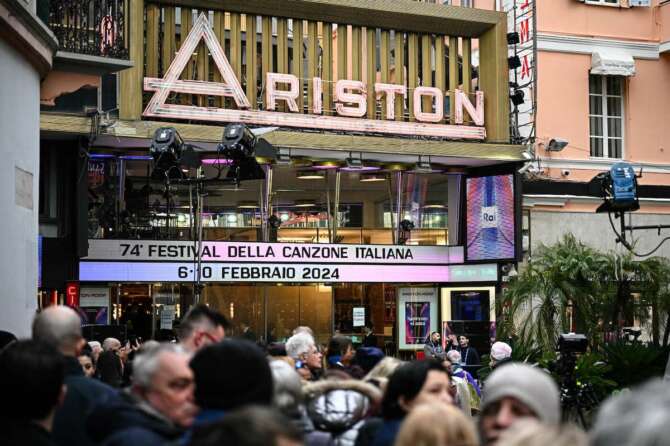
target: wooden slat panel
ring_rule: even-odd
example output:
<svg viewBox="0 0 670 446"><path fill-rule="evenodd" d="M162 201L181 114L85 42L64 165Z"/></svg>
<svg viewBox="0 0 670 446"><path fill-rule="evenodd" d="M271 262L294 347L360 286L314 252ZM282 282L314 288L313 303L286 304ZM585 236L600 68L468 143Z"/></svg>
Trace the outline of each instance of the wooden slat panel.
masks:
<svg viewBox="0 0 670 446"><path fill-rule="evenodd" d="M321 76L323 80L324 90L323 96L324 114L329 115L333 108L332 93L333 83L332 85L333 77L333 26L329 23L323 23L322 50L322 71Z"/></svg>
<svg viewBox="0 0 670 446"><path fill-rule="evenodd" d="M128 10L130 19L128 25L129 35L129 42L136 42L130 45L129 50L129 55L134 64L132 68L121 71L120 76L120 85L119 112L121 119L140 119L143 105L142 100L144 69L144 48L142 44L144 36L144 6L143 2L138 1L129 3Z"/></svg>
<svg viewBox="0 0 670 446"><path fill-rule="evenodd" d="M459 70L458 69L458 38L450 36L449 39L449 84L450 106L450 122L453 123L455 114L455 91L458 87Z"/></svg>
<svg viewBox="0 0 670 446"><path fill-rule="evenodd" d="M230 18L230 63L238 79L241 79L242 67L242 52L241 29L241 17L239 13L231 13Z"/></svg>
<svg viewBox="0 0 670 446"><path fill-rule="evenodd" d="M288 47L289 42L288 37L288 20L280 17L277 21L277 71L280 73L288 73L289 57ZM285 101L280 101L277 105L277 110L282 111L288 111Z"/></svg>
<svg viewBox="0 0 670 446"><path fill-rule="evenodd" d="M160 8L154 4L148 4L146 8L146 71L145 75L149 77L157 77L158 75L159 42L160 22Z"/></svg>
<svg viewBox="0 0 670 446"><path fill-rule="evenodd" d="M222 48L225 48L225 24L224 15L223 11L214 11L214 20L213 29L219 43L221 44ZM214 82L220 82L222 78L218 67L214 66ZM223 107L225 102L223 97L216 97L214 100L214 105L217 107Z"/></svg>
<svg viewBox="0 0 670 446"><path fill-rule="evenodd" d="M355 26L352 29L352 52L351 56L352 66L352 72L351 79L356 80L362 80L362 31L361 27Z"/></svg>
<svg viewBox="0 0 670 446"><path fill-rule="evenodd" d="M347 64L349 59L347 50L348 32L347 25L340 23L337 28L337 80L347 79Z"/></svg>
<svg viewBox="0 0 670 446"><path fill-rule="evenodd" d="M181 8L180 43L180 48L186 38L192 27L192 10L189 8ZM191 55L186 67L180 75L180 79L185 80L189 80L193 79L193 70L192 57ZM181 102L185 104L192 104L192 99L190 94L180 93Z"/></svg>
<svg viewBox="0 0 670 446"><path fill-rule="evenodd" d="M376 79L377 68L376 65L376 30L371 28L366 29L366 56L365 69L367 89L367 119L375 119L376 115L376 104L374 86Z"/></svg>
<svg viewBox="0 0 670 446"><path fill-rule="evenodd" d="M304 82L303 83L304 77L303 58L304 54L303 45L303 32L304 26L302 20L293 20L292 33L293 31L292 53L292 66L291 73L298 77L300 93L296 102L300 111L303 112L303 94L302 94Z"/></svg>
<svg viewBox="0 0 670 446"><path fill-rule="evenodd" d="M395 45L394 52L395 52L394 59L394 76L393 83L403 85L407 85L404 69L405 49L405 40L404 33L399 31L395 31L394 47ZM395 102L395 120L404 121L404 105L405 103L404 98L397 98Z"/></svg>
<svg viewBox="0 0 670 446"><path fill-rule="evenodd" d="M446 69L445 46L445 37L441 35L435 37L435 86L444 92L446 89Z"/></svg>
<svg viewBox="0 0 670 446"><path fill-rule="evenodd" d="M431 87L432 83L432 36L428 35L423 35L421 38L421 62L422 66L421 71L421 85ZM424 97L422 100L422 110L429 112L432 110L432 100L428 97Z"/></svg>
<svg viewBox="0 0 670 446"><path fill-rule="evenodd" d="M467 94L471 93L472 87L472 77L471 56L472 52L471 39L467 38L462 38L462 57L463 87L463 91Z"/></svg>
<svg viewBox="0 0 670 446"><path fill-rule="evenodd" d="M507 64L506 21L501 21L496 27L483 34L479 40L480 59L479 86L486 96L485 103L485 122L487 141L492 142L509 142L509 102L509 73Z"/></svg>
<svg viewBox="0 0 670 446"><path fill-rule="evenodd" d="M387 30L382 30L380 40L380 79L382 83L390 83L390 32ZM382 119L387 119L386 106L386 98L383 96L381 103L381 113Z"/></svg>
<svg viewBox="0 0 670 446"><path fill-rule="evenodd" d="M176 40L175 42L176 27L175 8L171 6L165 6L164 10L163 37L162 42L162 61L161 74L164 75L176 53Z"/></svg>
<svg viewBox="0 0 670 446"><path fill-rule="evenodd" d="M272 21L270 17L264 16L262 19L261 51L261 61L262 59L261 68L261 82L265 87L266 78L266 74L273 71L272 44ZM265 97L260 97L265 105Z"/></svg>
<svg viewBox="0 0 670 446"><path fill-rule="evenodd" d="M306 73L308 88L308 110L312 110L314 102L313 85L312 79L318 75L318 45L317 22L313 21L309 21L308 24L307 49L307 73Z"/></svg>
<svg viewBox="0 0 670 446"><path fill-rule="evenodd" d="M197 62L197 80L207 81L209 77L209 52L207 47L204 41L201 41L196 50L197 52L196 60ZM197 102L199 106L209 106L209 104L206 96L202 95L197 95ZM202 13L206 14L209 12L206 10L202 10L198 10L198 15Z"/></svg>
<svg viewBox="0 0 670 446"><path fill-rule="evenodd" d="M257 61L256 20L257 16L248 14L246 17L246 94L252 109L256 109L257 95Z"/></svg>
<svg viewBox="0 0 670 446"><path fill-rule="evenodd" d="M414 89L418 86L418 44L418 35L415 33L409 33L408 38L408 83L407 81L408 89L407 94L408 92L409 113L410 121L415 121L413 110L414 103L413 98Z"/></svg>

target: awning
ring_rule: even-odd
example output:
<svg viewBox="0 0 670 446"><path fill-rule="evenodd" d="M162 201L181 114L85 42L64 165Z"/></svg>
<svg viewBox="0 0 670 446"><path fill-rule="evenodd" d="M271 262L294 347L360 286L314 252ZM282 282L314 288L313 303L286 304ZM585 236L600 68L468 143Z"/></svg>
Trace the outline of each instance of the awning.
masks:
<svg viewBox="0 0 670 446"><path fill-rule="evenodd" d="M592 61L590 73L600 75L635 76L635 63L632 56L621 52L607 51L597 51L592 53Z"/></svg>

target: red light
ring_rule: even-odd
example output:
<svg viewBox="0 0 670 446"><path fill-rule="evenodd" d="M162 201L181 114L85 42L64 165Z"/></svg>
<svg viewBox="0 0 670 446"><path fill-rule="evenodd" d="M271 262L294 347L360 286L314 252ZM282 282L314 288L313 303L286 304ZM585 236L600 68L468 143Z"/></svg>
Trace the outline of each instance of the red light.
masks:
<svg viewBox="0 0 670 446"><path fill-rule="evenodd" d="M79 307L79 282L67 282L66 285L66 305L73 307Z"/></svg>

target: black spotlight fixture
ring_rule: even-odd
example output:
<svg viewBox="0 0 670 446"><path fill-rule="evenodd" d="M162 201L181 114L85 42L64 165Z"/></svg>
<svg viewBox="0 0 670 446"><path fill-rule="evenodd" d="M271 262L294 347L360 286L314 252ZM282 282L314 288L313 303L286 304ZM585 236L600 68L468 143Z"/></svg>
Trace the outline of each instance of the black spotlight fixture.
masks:
<svg viewBox="0 0 670 446"><path fill-rule="evenodd" d="M183 173L180 168L180 164L184 147L184 143L177 130L173 127L161 127L155 131L150 148L150 153L154 161L154 170L152 174L155 178L163 178L168 177L172 179L183 177Z"/></svg>
<svg viewBox="0 0 670 446"><path fill-rule="evenodd" d="M409 240L411 236L411 232L415 227L414 223L408 219L404 219L399 223L400 229L400 236L398 242L400 245L404 245Z"/></svg>
<svg viewBox="0 0 670 446"><path fill-rule="evenodd" d="M518 106L522 105L524 102L525 95L523 91L524 90L517 89L513 91L513 92L510 96L513 105Z"/></svg>
<svg viewBox="0 0 670 446"><path fill-rule="evenodd" d="M238 184L242 181L249 180L265 179L265 172L255 159L255 148L257 143L257 139L251 130L245 124L229 124L224 130L222 141L218 147L219 153L225 158L232 161L226 177L233 180Z"/></svg>
<svg viewBox="0 0 670 446"><path fill-rule="evenodd" d="M521 62L520 58L516 55L515 55L508 58L508 66L510 70L513 70L521 67Z"/></svg>
<svg viewBox="0 0 670 446"><path fill-rule="evenodd" d="M520 43L520 36L518 32L511 32L507 33L507 41L508 45L515 45Z"/></svg>

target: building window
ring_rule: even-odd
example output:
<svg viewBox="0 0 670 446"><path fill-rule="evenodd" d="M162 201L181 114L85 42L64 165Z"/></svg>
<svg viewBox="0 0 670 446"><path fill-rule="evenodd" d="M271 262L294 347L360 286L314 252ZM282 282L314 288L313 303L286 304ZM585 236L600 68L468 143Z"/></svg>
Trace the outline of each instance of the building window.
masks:
<svg viewBox="0 0 670 446"><path fill-rule="evenodd" d="M612 6L620 6L620 0L586 0L586 3L589 4L603 5Z"/></svg>
<svg viewBox="0 0 670 446"><path fill-rule="evenodd" d="M589 75L589 93L590 147L590 153L592 157L616 158L622 158L624 142L623 127L623 98L624 82L621 76L611 76Z"/></svg>

